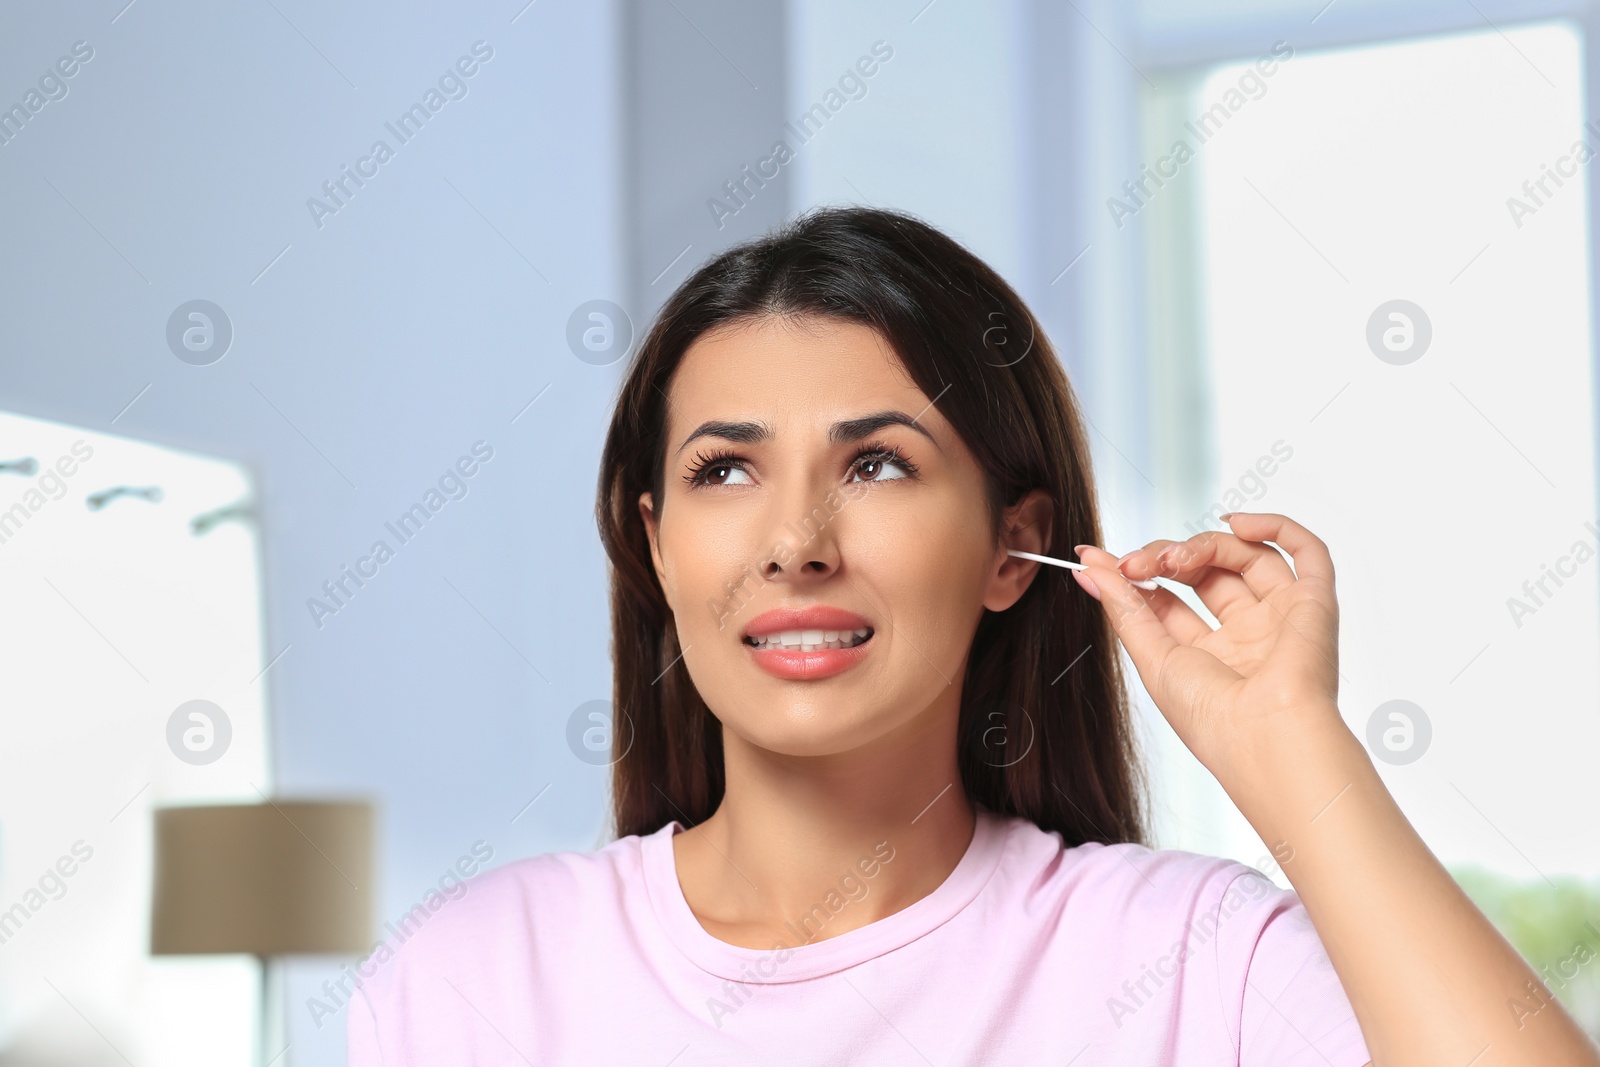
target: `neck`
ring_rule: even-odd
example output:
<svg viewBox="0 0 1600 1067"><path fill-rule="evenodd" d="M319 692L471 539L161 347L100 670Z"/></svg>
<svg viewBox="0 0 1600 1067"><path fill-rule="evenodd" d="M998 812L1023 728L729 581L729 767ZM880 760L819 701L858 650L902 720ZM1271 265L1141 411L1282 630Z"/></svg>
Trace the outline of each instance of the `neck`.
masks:
<svg viewBox="0 0 1600 1067"><path fill-rule="evenodd" d="M789 946L835 936L897 912L937 889L959 862L972 839L976 817L958 773L956 735L959 693L953 693L906 725L859 750L821 757L791 757L756 747L723 728L726 790L718 811L700 825L674 839L676 860L685 899L709 932L730 943L766 949L780 940Z"/></svg>

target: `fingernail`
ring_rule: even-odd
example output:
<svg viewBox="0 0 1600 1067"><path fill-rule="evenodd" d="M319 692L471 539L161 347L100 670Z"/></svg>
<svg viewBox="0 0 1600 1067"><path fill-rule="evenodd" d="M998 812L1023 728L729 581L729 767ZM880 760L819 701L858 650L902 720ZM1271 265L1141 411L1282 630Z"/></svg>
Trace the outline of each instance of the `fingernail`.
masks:
<svg viewBox="0 0 1600 1067"><path fill-rule="evenodd" d="M1074 546L1074 553L1081 558L1085 549L1090 548L1095 546L1082 544Z"/></svg>
<svg viewBox="0 0 1600 1067"><path fill-rule="evenodd" d="M1100 593L1097 586L1091 578L1083 572L1079 571L1073 571L1074 576L1080 584L1092 597L1098 601L1101 599Z"/></svg>
<svg viewBox="0 0 1600 1067"><path fill-rule="evenodd" d="M1234 513L1229 512L1220 515L1218 520L1226 522L1231 519Z"/></svg>

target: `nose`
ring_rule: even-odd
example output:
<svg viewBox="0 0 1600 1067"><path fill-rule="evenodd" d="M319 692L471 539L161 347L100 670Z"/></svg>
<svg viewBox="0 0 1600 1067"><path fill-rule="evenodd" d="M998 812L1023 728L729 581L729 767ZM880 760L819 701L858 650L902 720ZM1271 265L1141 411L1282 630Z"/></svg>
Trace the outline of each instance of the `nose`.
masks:
<svg viewBox="0 0 1600 1067"><path fill-rule="evenodd" d="M769 543L772 547L761 564L762 577L769 581L808 585L827 578L838 570L840 559L838 506L844 502L837 494L822 494L808 489L804 494L785 495L774 511Z"/></svg>

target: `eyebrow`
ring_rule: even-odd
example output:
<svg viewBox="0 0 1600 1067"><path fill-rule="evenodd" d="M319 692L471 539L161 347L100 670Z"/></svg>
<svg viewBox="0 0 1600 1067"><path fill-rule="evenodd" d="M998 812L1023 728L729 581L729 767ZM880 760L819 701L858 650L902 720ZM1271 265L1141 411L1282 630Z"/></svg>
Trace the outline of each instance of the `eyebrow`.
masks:
<svg viewBox="0 0 1600 1067"><path fill-rule="evenodd" d="M828 437L831 445L861 440L876 433L887 426L898 425L907 427L921 434L942 451L937 441L914 417L897 410L887 410L835 422L829 430ZM692 441L702 437L715 437L746 444L759 444L772 438L772 431L766 424L758 421L738 421L710 420L700 425L680 444L674 455L675 459Z"/></svg>

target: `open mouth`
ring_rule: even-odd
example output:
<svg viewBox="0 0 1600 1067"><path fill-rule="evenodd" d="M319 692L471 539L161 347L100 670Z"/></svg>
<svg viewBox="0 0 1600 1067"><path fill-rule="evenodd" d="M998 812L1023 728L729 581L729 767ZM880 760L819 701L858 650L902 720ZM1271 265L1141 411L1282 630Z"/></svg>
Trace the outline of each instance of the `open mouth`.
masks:
<svg viewBox="0 0 1600 1067"><path fill-rule="evenodd" d="M758 650L778 650L800 652L853 648L864 643L871 638L874 632L870 626L851 630L798 630L778 632L757 636L745 636L744 643Z"/></svg>

